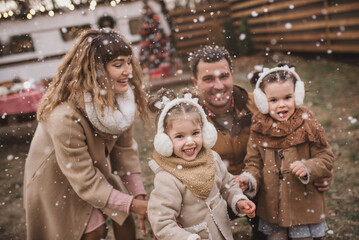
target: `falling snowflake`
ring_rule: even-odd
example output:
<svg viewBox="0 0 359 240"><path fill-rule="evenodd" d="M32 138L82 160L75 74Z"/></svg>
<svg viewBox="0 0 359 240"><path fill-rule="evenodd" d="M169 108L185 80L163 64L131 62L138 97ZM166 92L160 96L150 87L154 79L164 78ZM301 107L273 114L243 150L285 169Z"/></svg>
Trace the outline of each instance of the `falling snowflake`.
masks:
<svg viewBox="0 0 359 240"><path fill-rule="evenodd" d="M285 28L287 29L291 29L292 28L292 24L288 22L288 23L285 24Z"/></svg>
<svg viewBox="0 0 359 240"><path fill-rule="evenodd" d="M104 96L105 94L106 96L107 91L105 89L101 89L100 91L100 95Z"/></svg>

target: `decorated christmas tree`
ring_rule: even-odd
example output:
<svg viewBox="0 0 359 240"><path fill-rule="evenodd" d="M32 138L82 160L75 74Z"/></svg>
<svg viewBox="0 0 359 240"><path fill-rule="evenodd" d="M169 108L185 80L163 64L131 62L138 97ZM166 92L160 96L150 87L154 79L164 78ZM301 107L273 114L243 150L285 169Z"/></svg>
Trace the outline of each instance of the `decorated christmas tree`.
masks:
<svg viewBox="0 0 359 240"><path fill-rule="evenodd" d="M142 23L140 32L142 41L140 45L141 49L140 54L140 60L142 68L148 70L152 78L168 77L171 63L171 46L169 37L165 33L160 23L160 18L152 9L145 0L143 6L142 19Z"/></svg>

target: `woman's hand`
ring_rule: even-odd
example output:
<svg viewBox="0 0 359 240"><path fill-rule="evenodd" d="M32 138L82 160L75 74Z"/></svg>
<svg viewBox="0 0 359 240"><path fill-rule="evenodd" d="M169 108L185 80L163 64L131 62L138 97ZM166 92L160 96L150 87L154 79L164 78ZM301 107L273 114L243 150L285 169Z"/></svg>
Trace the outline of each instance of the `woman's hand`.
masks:
<svg viewBox="0 0 359 240"><path fill-rule="evenodd" d="M237 207L240 211L241 212L245 213L249 218L254 218L255 216L255 212L256 206L252 201L248 200L239 200L237 203Z"/></svg>
<svg viewBox="0 0 359 240"><path fill-rule="evenodd" d="M145 200L145 196L143 195L137 195L133 200L131 204L130 211L138 214L138 218L140 226L140 229L143 235L144 234L146 233L145 219L147 218L147 209L148 201Z"/></svg>

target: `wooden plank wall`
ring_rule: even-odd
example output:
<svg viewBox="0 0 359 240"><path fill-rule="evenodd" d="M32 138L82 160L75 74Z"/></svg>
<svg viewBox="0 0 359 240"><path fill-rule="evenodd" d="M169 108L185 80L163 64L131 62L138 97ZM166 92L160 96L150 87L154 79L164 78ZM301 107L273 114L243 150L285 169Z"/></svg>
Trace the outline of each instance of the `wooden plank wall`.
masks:
<svg viewBox="0 0 359 240"><path fill-rule="evenodd" d="M223 3L212 4L209 6L204 6L193 9L184 9L172 11L169 13L174 29L172 33L174 38L175 45L178 55L187 56L190 52L195 50L202 46L214 44L223 45L224 43L222 28L222 21L227 17L229 17L229 5L227 1Z"/></svg>
<svg viewBox="0 0 359 240"><path fill-rule="evenodd" d="M253 41L255 49L306 52L348 53L359 53L359 0L250 0L228 0L230 5L231 15L232 20L236 26L239 26L243 17L246 17L250 26Z"/></svg>
<svg viewBox="0 0 359 240"><path fill-rule="evenodd" d="M359 0L227 0L226 2L214 4L207 6L198 7L194 9L186 9L171 11L170 16L174 26L173 34L176 48L179 55L186 56L190 52L206 44L214 44L224 45L224 38L222 32L222 23L224 19L230 17L235 25L239 28L242 18L247 17L252 34L252 38L255 49L276 51L346 53L359 53Z"/></svg>

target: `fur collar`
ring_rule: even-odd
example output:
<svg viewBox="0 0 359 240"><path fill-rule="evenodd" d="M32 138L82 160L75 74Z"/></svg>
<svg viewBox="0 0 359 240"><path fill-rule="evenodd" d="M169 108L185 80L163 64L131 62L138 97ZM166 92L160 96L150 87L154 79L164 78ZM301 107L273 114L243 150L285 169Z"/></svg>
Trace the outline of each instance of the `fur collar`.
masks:
<svg viewBox="0 0 359 240"><path fill-rule="evenodd" d="M307 142L311 142L323 146L327 146L327 139L323 128L316 120L313 113L304 107L298 107L293 114L287 121L280 122L273 119L267 114L265 115L259 112L254 115L252 119L252 125L251 129L252 137L256 143L260 146L272 148L285 148Z"/></svg>
<svg viewBox="0 0 359 240"><path fill-rule="evenodd" d="M123 94L116 94L116 107L115 111L106 106L104 109L104 116L101 112L99 106L94 103L92 96L89 92L83 92L84 100L84 106L79 107L89 120L92 125L97 131L101 136L101 134L107 138L112 136L112 138L123 133L125 131L131 126L134 120L136 109L136 107L134 99L134 95L130 87L127 92Z"/></svg>

